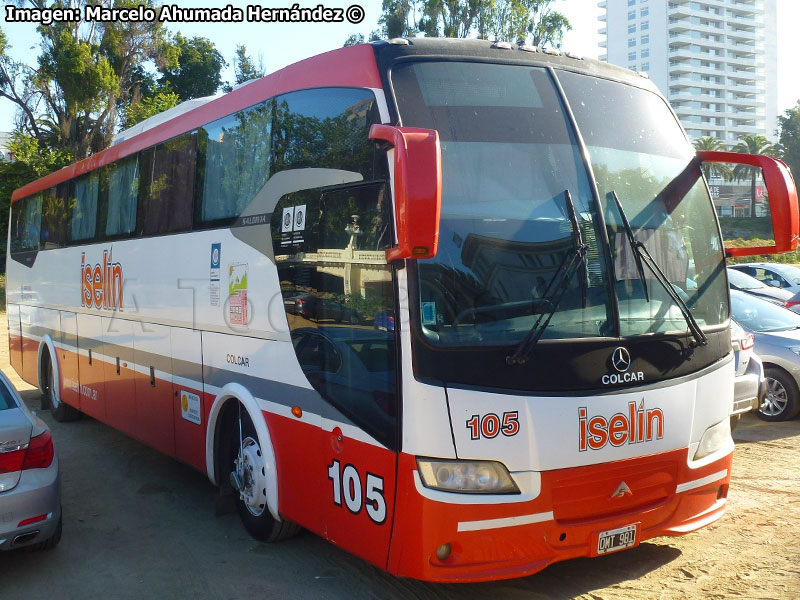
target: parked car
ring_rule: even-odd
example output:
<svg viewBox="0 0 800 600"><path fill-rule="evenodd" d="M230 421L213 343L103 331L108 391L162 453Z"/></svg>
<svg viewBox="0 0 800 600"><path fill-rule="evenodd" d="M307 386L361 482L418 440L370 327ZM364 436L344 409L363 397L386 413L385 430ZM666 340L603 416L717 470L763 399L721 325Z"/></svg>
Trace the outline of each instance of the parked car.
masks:
<svg viewBox="0 0 800 600"><path fill-rule="evenodd" d="M794 295L791 291L770 285L764 283L738 269L728 267L727 272L729 285L730 289L741 291L771 302L785 307L786 304Z"/></svg>
<svg viewBox="0 0 800 600"><path fill-rule="evenodd" d="M395 317L393 309L387 309L377 313L374 322L374 328L384 331L395 331Z"/></svg>
<svg viewBox="0 0 800 600"><path fill-rule="evenodd" d="M731 298L732 316L747 332L753 333L755 338L754 351L762 359L767 386L767 393L758 410L758 415L763 419L769 421L780 421L792 418L800 412L800 315L745 293L731 290L730 294Z"/></svg>
<svg viewBox="0 0 800 600"><path fill-rule="evenodd" d="M0 372L0 551L26 547L45 549L53 547L61 540L62 522L60 496L61 490L58 460L54 450L51 434L46 424L29 410L5 375Z"/></svg>
<svg viewBox="0 0 800 600"><path fill-rule="evenodd" d="M766 395L767 387L762 360L753 352L754 342L754 334L746 331L732 318L731 323L731 340L735 358L735 379L734 398L731 413L731 430L735 429L742 414L759 408Z"/></svg>
<svg viewBox="0 0 800 600"><path fill-rule="evenodd" d="M363 317L357 310L344 305L332 299L320 297L308 292L301 292L293 295L284 295L284 303L289 313L298 315L316 321L325 320L353 324L363 324Z"/></svg>
<svg viewBox="0 0 800 600"><path fill-rule="evenodd" d="M793 293L793 297L786 301L785 307L800 313L800 268L791 265L775 263L744 263L729 266L732 268L749 275L769 286Z"/></svg>

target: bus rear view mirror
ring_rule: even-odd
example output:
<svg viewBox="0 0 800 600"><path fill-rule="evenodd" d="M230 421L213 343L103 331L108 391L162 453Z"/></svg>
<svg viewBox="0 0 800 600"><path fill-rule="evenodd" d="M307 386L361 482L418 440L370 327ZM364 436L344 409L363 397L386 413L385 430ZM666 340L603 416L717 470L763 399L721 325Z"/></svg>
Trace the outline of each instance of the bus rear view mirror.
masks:
<svg viewBox="0 0 800 600"><path fill-rule="evenodd" d="M386 261L409 258L423 259L435 257L437 251L441 205L441 150L438 132L434 130L376 124L371 126L369 136L371 140L385 142L394 149L394 191L395 219L398 242L397 246L386 251Z"/></svg>
<svg viewBox="0 0 800 600"><path fill-rule="evenodd" d="M751 198L751 206L742 206L742 212L753 217L771 217L773 244L742 247L725 247L726 256L732 257L782 253L796 250L798 242L798 203L797 190L791 173L785 163L772 157L720 151L699 150L697 154L707 174L716 172L723 179L748 182L745 187L752 188L752 193L748 192L747 196ZM719 207L722 216L738 216L735 207ZM712 197L717 186L711 180ZM705 163L724 163L721 165L709 165ZM719 205L719 200L715 196L715 203ZM727 214L725 208L729 209Z"/></svg>

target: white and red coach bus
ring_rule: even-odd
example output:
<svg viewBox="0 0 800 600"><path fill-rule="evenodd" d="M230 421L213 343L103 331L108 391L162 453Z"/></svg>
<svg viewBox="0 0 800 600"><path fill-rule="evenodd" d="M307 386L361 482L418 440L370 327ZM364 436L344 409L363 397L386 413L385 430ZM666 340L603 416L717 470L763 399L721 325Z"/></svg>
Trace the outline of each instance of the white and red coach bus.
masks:
<svg viewBox="0 0 800 600"><path fill-rule="evenodd" d="M775 246L737 252L785 251L795 248L798 223L795 186L784 164L772 159L719 153L696 156L670 107L647 79L625 69L535 48L479 41L414 39L348 47L300 62L198 106L144 125L107 150L19 189L13 194L8 253L8 318L12 364L25 380L40 387L57 420L68 420L83 412L203 471L223 493L234 494L246 528L259 539L278 540L304 527L393 574L434 581L473 581L526 575L560 560L623 550L655 536L684 534L719 519L725 509L733 447L729 425L733 378L725 252L701 163L705 158L762 167L775 229Z"/></svg>

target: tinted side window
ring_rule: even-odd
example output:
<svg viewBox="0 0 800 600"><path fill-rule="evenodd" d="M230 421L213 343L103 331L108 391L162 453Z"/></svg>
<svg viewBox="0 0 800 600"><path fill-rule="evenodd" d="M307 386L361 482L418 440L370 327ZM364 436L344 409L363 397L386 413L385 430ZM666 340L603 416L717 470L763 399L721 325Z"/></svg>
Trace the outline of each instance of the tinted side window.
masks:
<svg viewBox="0 0 800 600"><path fill-rule="evenodd" d="M69 241L80 241L89 240L95 237L96 231L99 185L99 173L93 173L73 181L72 192L68 202L71 213L69 231Z"/></svg>
<svg viewBox="0 0 800 600"><path fill-rule="evenodd" d="M147 235L186 231L191 229L195 183L195 172L197 141L197 133L193 132L163 143L151 150L142 153L142 185L146 186L141 210L142 234Z"/></svg>
<svg viewBox="0 0 800 600"><path fill-rule="evenodd" d="M67 208L67 193L69 188L69 184L61 184L56 188L51 188L43 192L42 201L41 249L49 249L62 247L67 241L67 233L68 229L67 222L68 215Z"/></svg>
<svg viewBox="0 0 800 600"><path fill-rule="evenodd" d="M102 211L105 221L103 227L103 232L106 237L113 237L133 233L136 228L139 187L139 164L138 155L134 157L114 163L106 170L106 189L103 195L104 206Z"/></svg>
<svg viewBox="0 0 800 600"><path fill-rule="evenodd" d="M11 249L12 257L15 253L38 250L41 225L41 217L42 197L40 193L35 195L15 202L12 207L11 226Z"/></svg>
<svg viewBox="0 0 800 600"><path fill-rule="evenodd" d="M223 118L202 128L199 133L200 159L198 181L202 187L201 201L198 205L197 221L201 223L214 223L232 219L238 216L266 182L270 174L272 120L274 101L269 101L246 110Z"/></svg>
<svg viewBox="0 0 800 600"><path fill-rule="evenodd" d="M368 90L344 88L326 88L295 92L276 97L275 114L272 140L273 172L289 169L314 167L339 169L358 172L370 180L373 176L372 165L374 149L368 138L370 124L380 122L374 95Z"/></svg>

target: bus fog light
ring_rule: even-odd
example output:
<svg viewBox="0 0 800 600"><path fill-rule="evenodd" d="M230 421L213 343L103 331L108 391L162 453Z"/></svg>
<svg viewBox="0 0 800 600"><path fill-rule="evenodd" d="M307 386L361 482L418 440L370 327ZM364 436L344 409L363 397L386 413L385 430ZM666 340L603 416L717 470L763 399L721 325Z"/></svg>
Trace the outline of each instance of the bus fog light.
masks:
<svg viewBox="0 0 800 600"><path fill-rule="evenodd" d="M450 557L451 553L451 545L448 543L446 543L441 545L437 548L436 553L437 558L441 561L445 561Z"/></svg>
<svg viewBox="0 0 800 600"><path fill-rule="evenodd" d="M425 459L417 458L418 468L423 485L429 488L452 492L469 493L517 494L521 493L504 465L494 461L469 461Z"/></svg>
<svg viewBox="0 0 800 600"><path fill-rule="evenodd" d="M694 456L694 460L698 460L715 452L722 448L731 436L730 425L730 419L727 418L706 430L701 439L696 452Z"/></svg>

